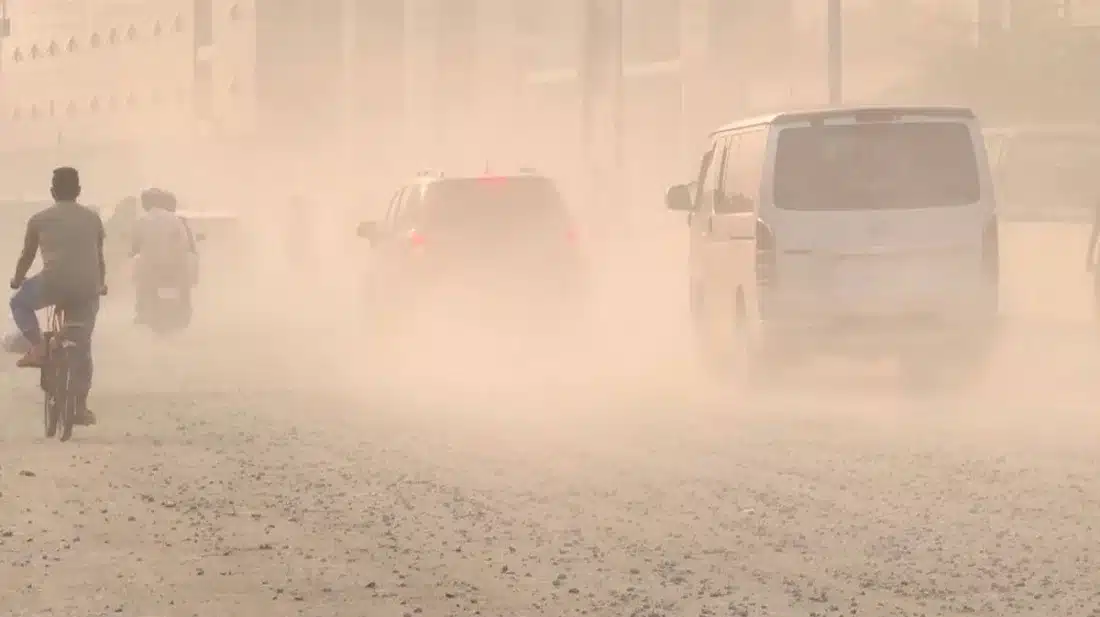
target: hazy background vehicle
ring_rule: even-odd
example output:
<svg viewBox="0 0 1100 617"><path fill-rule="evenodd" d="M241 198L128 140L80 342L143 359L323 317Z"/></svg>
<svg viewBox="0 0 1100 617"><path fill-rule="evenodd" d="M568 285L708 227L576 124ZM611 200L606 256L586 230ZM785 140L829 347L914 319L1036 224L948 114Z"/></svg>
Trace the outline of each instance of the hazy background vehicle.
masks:
<svg viewBox="0 0 1100 617"><path fill-rule="evenodd" d="M451 177L425 173L395 193L384 220L362 222L357 231L372 247L364 277L365 307L370 330L385 338L406 336L418 329L417 323L433 313L451 332L472 328L499 342L514 336L530 342L540 339L545 343L584 321L589 282L589 271L573 216L552 179L532 172Z"/></svg>
<svg viewBox="0 0 1100 617"><path fill-rule="evenodd" d="M1005 219L1014 221L1091 223L1100 200L1100 125L1062 125L1051 124L986 129L985 139L998 193L999 211Z"/></svg>

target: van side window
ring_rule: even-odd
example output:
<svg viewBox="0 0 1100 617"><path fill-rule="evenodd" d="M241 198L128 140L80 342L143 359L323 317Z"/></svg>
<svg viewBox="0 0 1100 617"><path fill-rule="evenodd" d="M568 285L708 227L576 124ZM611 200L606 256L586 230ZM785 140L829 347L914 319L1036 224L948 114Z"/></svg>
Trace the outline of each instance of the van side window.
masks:
<svg viewBox="0 0 1100 617"><path fill-rule="evenodd" d="M723 172L722 185L722 194L726 206L725 211L732 213L742 213L753 212L759 201L763 167L767 142L767 132L763 130L754 130L733 136L735 146L731 147Z"/></svg>
<svg viewBox="0 0 1100 617"><path fill-rule="evenodd" d="M713 212L715 199L719 196L719 187L721 176L721 172L725 164L729 140L728 136L720 136L715 139L715 144L709 159L707 168L701 170L696 202L696 212Z"/></svg>
<svg viewBox="0 0 1100 617"><path fill-rule="evenodd" d="M398 224L401 229L410 229L415 223L415 218L420 215L421 195L422 187L419 185L414 185L407 188L403 196L398 215Z"/></svg>
<svg viewBox="0 0 1100 617"><path fill-rule="evenodd" d="M400 208L401 203L405 189L403 188L397 191L391 198L385 220L385 226L387 229L391 229L395 227Z"/></svg>

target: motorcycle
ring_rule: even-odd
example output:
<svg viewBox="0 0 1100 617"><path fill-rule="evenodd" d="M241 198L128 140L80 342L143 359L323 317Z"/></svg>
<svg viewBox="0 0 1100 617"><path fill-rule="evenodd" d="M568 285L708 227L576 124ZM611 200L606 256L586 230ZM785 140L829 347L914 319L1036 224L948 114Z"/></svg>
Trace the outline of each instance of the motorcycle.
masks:
<svg viewBox="0 0 1100 617"><path fill-rule="evenodd" d="M138 293L146 296L137 302L137 323L148 327L157 334L168 334L186 329L191 324L192 310L190 295L190 288L182 285L151 285L146 289L139 288Z"/></svg>
<svg viewBox="0 0 1100 617"><path fill-rule="evenodd" d="M152 280L137 282L136 323L148 327L156 334L164 335L184 330L190 325L193 313L192 300L192 292L198 278L198 255L194 253L186 280L180 280L178 276L172 277L159 277ZM205 237L198 233L195 241L202 241Z"/></svg>

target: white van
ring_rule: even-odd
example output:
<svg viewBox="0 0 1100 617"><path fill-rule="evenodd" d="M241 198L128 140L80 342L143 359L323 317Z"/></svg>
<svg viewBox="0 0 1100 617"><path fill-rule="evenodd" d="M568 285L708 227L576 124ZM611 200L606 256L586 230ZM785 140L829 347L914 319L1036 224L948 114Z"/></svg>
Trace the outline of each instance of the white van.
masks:
<svg viewBox="0 0 1100 617"><path fill-rule="evenodd" d="M995 199L982 133L974 113L963 107L841 107L776 114L731 124L713 132L695 182L670 188L666 198L669 209L690 213L690 301L697 332L708 360L752 359L751 365L772 370L807 355L824 353L898 357L905 375L921 383L955 382L983 364L992 341L998 305L999 249Z"/></svg>

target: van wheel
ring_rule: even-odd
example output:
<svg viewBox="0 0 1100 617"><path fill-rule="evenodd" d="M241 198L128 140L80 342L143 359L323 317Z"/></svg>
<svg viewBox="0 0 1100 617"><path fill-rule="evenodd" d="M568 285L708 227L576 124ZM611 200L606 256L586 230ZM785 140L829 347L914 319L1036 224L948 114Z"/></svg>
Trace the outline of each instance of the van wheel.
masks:
<svg viewBox="0 0 1100 617"><path fill-rule="evenodd" d="M780 355L773 345L769 345L766 339L762 338L753 326L746 296L742 288L738 288L734 301L735 347L734 353L736 377L742 385L751 388L767 388L774 385L779 376L779 369L782 363Z"/></svg>
<svg viewBox="0 0 1100 617"><path fill-rule="evenodd" d="M732 358L730 340L726 333L715 327L717 317L701 285L693 284L690 297L691 307L692 334L697 355L704 371L717 382L723 383L727 382L732 372Z"/></svg>
<svg viewBox="0 0 1100 617"><path fill-rule="evenodd" d="M735 386L754 389L770 386L775 378L775 355L757 336L748 307L748 303L743 288L738 288L734 295L733 334L729 346L726 370L724 377L731 380Z"/></svg>

